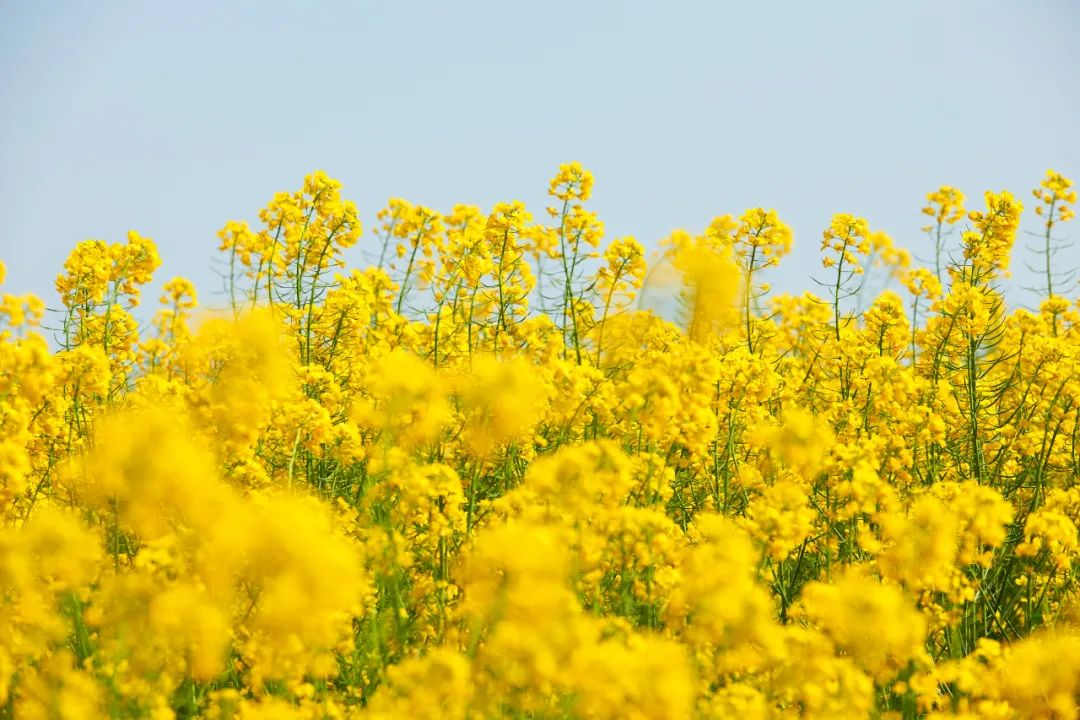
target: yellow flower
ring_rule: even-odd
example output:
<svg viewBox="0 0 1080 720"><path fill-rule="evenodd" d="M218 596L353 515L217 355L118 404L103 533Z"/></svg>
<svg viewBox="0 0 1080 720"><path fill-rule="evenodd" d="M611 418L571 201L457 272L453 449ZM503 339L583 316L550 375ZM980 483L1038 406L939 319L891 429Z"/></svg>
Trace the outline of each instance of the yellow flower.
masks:
<svg viewBox="0 0 1080 720"><path fill-rule="evenodd" d="M898 588L852 571L831 583L813 582L803 590L800 612L826 633L836 644L838 648L851 655L869 674L880 682L895 675L912 661L923 659L927 623Z"/></svg>
<svg viewBox="0 0 1080 720"><path fill-rule="evenodd" d="M565 201L574 200L587 201L591 195L594 179L593 174L586 170L577 161L566 164L561 164L558 173L550 182L549 193L552 197Z"/></svg>

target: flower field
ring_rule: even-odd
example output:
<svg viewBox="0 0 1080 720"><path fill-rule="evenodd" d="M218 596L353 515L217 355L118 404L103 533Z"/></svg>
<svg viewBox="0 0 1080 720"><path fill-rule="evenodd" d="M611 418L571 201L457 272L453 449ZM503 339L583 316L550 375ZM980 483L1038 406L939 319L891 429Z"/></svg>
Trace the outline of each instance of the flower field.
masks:
<svg viewBox="0 0 1080 720"><path fill-rule="evenodd" d="M518 202L440 212L399 199L365 222L336 181L316 172L296 192L279 193L251 222L229 221L218 235L226 299L217 310L200 309L191 281L170 279L151 323L141 326L136 308L160 263L153 241L132 231L125 242L84 241L75 246L56 280L57 302L3 294L0 315L0 717L31 718L1080 718L1080 299L1064 239L1077 197L1069 180L1051 171L1026 201L1037 252L1023 254L1041 278L1036 312L1006 303L1010 258L1019 263L1022 201L1007 191L972 200L948 186L928 195L924 267L861 217L836 214L822 234L818 294L785 295L769 279L792 245L792 231L772 209L717 217L699 234L673 231L652 259L633 237L609 238L588 204L594 177L575 162L562 166L549 185L551 207L534 213ZM370 265L352 270L345 256L362 250Z"/></svg>

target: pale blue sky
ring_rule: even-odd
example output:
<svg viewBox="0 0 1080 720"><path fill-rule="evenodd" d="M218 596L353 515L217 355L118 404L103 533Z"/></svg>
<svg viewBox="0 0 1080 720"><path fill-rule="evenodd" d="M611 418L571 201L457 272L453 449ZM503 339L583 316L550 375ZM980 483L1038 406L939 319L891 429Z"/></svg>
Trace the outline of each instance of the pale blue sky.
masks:
<svg viewBox="0 0 1080 720"><path fill-rule="evenodd" d="M1080 180L1080 40L1080 2L829 2L799 3L465 2L0 2L0 256L8 265L7 291L37 291L55 306L52 281L73 243L90 237L119 242L130 228L156 239L164 259L156 284L178 273L196 280L204 301L221 300L212 263L217 231L228 219L250 219L275 191L297 189L306 173L320 168L342 181L370 230L377 210L395 195L447 211L455 201L482 205L519 198L541 213L548 179L560 162L578 159L598 176L592 206L606 222L609 237L630 234L651 245L674 228L702 229L713 216L755 206L774 207L795 229L796 252L772 278L779 289L802 290L818 266L819 234L833 212L857 212L913 250L926 250L919 212L926 192L953 183L975 199L986 189L1011 189L1030 205L1030 191L1049 167ZM1036 229L1034 214L1026 213L1024 228ZM1068 261L1080 266L1080 248Z"/></svg>

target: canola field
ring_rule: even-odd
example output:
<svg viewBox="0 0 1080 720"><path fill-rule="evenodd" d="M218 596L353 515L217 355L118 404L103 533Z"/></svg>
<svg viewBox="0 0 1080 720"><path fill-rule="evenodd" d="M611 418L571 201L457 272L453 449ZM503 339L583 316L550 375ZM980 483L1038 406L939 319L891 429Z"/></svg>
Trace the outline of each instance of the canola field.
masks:
<svg viewBox="0 0 1080 720"><path fill-rule="evenodd" d="M928 195L922 266L861 217L836 214L822 234L819 294L786 295L769 282L792 245L792 231L771 209L717 217L699 234L674 231L652 259L633 237L609 238L588 205L594 177L577 163L562 165L549 187L551 207L532 213L518 202L440 212L397 199L366 222L335 180L314 172L298 191L279 193L251 222L229 221L218 235L227 300L202 310L191 281L170 279L151 323L140 327L136 310L161 262L153 241L132 231L126 241L77 243L56 280L57 299L2 295L0 317L0 718L611 718L1077 718L1080 699L1080 300L1066 249L1076 195L1069 180L1051 171L1027 200L1036 253L1023 250L1020 199L1006 191L970 200L949 186ZM1010 260L1034 264L1042 285L1030 311L1006 302ZM345 253L360 242L371 262L365 269L346 268ZM662 295L673 312L646 309Z"/></svg>

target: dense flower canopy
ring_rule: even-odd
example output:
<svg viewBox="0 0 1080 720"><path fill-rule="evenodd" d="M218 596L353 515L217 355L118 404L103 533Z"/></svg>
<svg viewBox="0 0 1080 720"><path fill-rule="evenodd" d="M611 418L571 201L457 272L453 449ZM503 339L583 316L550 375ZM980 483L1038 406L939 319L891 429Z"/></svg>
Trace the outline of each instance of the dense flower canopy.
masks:
<svg viewBox="0 0 1080 720"><path fill-rule="evenodd" d="M362 241L360 212L325 173L312 173L297 192L276 194L254 223L229 221L219 234L229 300L225 308L202 310L190 281L169 279L149 328L132 313L160 263L153 241L133 231L122 244L89 239L76 245L55 282L63 310L47 319L41 299L3 295L0 308L0 717L424 718L658 718L1077 718L1080 687L1080 301L1054 252L1077 199L1070 180L1052 171L1036 191L1046 277L1038 312L1009 308L1002 292L1024 207L1010 192L986 192L982 209L966 210L964 193L946 185L926 197L933 268L913 267L911 255L860 216L836 214L822 234L821 296L775 294L768 275L792 248L792 231L772 209L716 217L701 233L674 231L651 261L634 237L606 238L603 223L587 206L595 180L579 163L569 163L549 183L552 207L534 216L521 202L438 211L395 198L373 218L368 268L346 268L344 251ZM674 317L646 309L643 293L675 297ZM866 298L866 277L874 273L891 289Z"/></svg>

